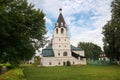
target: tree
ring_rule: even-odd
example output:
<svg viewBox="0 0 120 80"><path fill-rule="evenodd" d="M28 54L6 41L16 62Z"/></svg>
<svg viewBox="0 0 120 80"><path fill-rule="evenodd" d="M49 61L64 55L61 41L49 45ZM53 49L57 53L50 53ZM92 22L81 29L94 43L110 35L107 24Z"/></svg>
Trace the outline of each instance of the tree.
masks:
<svg viewBox="0 0 120 80"><path fill-rule="evenodd" d="M45 21L44 18L45 14L40 10L34 9L34 6L32 4L28 4L27 1L28 0L0 0L0 34L1 38L0 39L0 62L10 62L12 64L16 64L20 63L20 61L24 60L28 60L35 54L35 50L39 49L38 48L38 47L42 47L45 44L46 40L45 36L44 36L46 33Z"/></svg>
<svg viewBox="0 0 120 80"><path fill-rule="evenodd" d="M94 60L98 60L100 55L101 52L102 54L102 51L100 47L98 45L91 43L79 42L78 47L83 49L85 52L85 56L89 59Z"/></svg>
<svg viewBox="0 0 120 80"><path fill-rule="evenodd" d="M35 56L34 59L34 64L37 65L41 65L41 60L40 56Z"/></svg>
<svg viewBox="0 0 120 80"><path fill-rule="evenodd" d="M113 0L111 7L112 7L112 12L111 10L112 14L112 17L110 21L108 21L108 23L103 27L103 31L104 39L103 37L104 46L104 50L106 54L110 59L111 61L115 60L120 61L120 0Z"/></svg>

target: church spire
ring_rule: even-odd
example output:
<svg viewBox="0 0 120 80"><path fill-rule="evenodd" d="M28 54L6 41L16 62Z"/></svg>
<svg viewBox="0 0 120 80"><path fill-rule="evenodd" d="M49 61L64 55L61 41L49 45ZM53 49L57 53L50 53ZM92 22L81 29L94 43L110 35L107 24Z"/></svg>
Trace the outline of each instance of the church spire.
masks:
<svg viewBox="0 0 120 80"><path fill-rule="evenodd" d="M60 12L57 22L56 27L66 27L66 24L62 15L62 8L60 8L59 11Z"/></svg>

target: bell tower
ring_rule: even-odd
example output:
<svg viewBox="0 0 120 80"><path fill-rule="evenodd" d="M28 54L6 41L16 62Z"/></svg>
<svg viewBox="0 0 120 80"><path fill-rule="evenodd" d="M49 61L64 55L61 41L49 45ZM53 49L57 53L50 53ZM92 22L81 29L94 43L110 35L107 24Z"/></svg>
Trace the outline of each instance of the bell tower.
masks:
<svg viewBox="0 0 120 80"><path fill-rule="evenodd" d="M52 45L55 57L71 57L70 41L68 34L68 31L67 26L63 17L62 13L62 9L60 7L59 12L59 16L55 25L53 39Z"/></svg>

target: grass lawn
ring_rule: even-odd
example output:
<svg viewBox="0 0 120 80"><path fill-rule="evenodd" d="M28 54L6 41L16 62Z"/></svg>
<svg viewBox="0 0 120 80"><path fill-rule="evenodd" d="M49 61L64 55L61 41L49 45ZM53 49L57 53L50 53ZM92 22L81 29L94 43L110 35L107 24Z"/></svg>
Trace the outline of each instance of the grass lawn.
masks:
<svg viewBox="0 0 120 80"><path fill-rule="evenodd" d="M12 69L1 75L0 76L0 80L26 80L24 78L23 69L21 68L14 68L16 69Z"/></svg>
<svg viewBox="0 0 120 80"><path fill-rule="evenodd" d="M25 75L27 79L28 80L120 80L120 66L113 65L105 66L89 65L85 65L87 66L69 66L53 67L40 67L40 68L32 66L26 66L24 70Z"/></svg>

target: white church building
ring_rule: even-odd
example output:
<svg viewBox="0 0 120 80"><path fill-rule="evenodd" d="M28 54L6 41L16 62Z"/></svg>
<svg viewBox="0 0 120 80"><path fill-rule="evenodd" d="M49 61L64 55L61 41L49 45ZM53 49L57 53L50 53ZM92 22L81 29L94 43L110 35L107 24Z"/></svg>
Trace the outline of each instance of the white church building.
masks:
<svg viewBox="0 0 120 80"><path fill-rule="evenodd" d="M77 65L79 64L84 65L86 64L86 60L84 52L85 51L81 49L73 46L73 45L70 44L70 39L68 35L68 29L63 17L62 13L62 9L59 9L60 13L54 28L54 32L53 37L51 41L51 45L50 43L46 48L42 50L42 54L41 61L42 66L62 66L67 64L67 60L68 61L72 64L70 65Z"/></svg>

